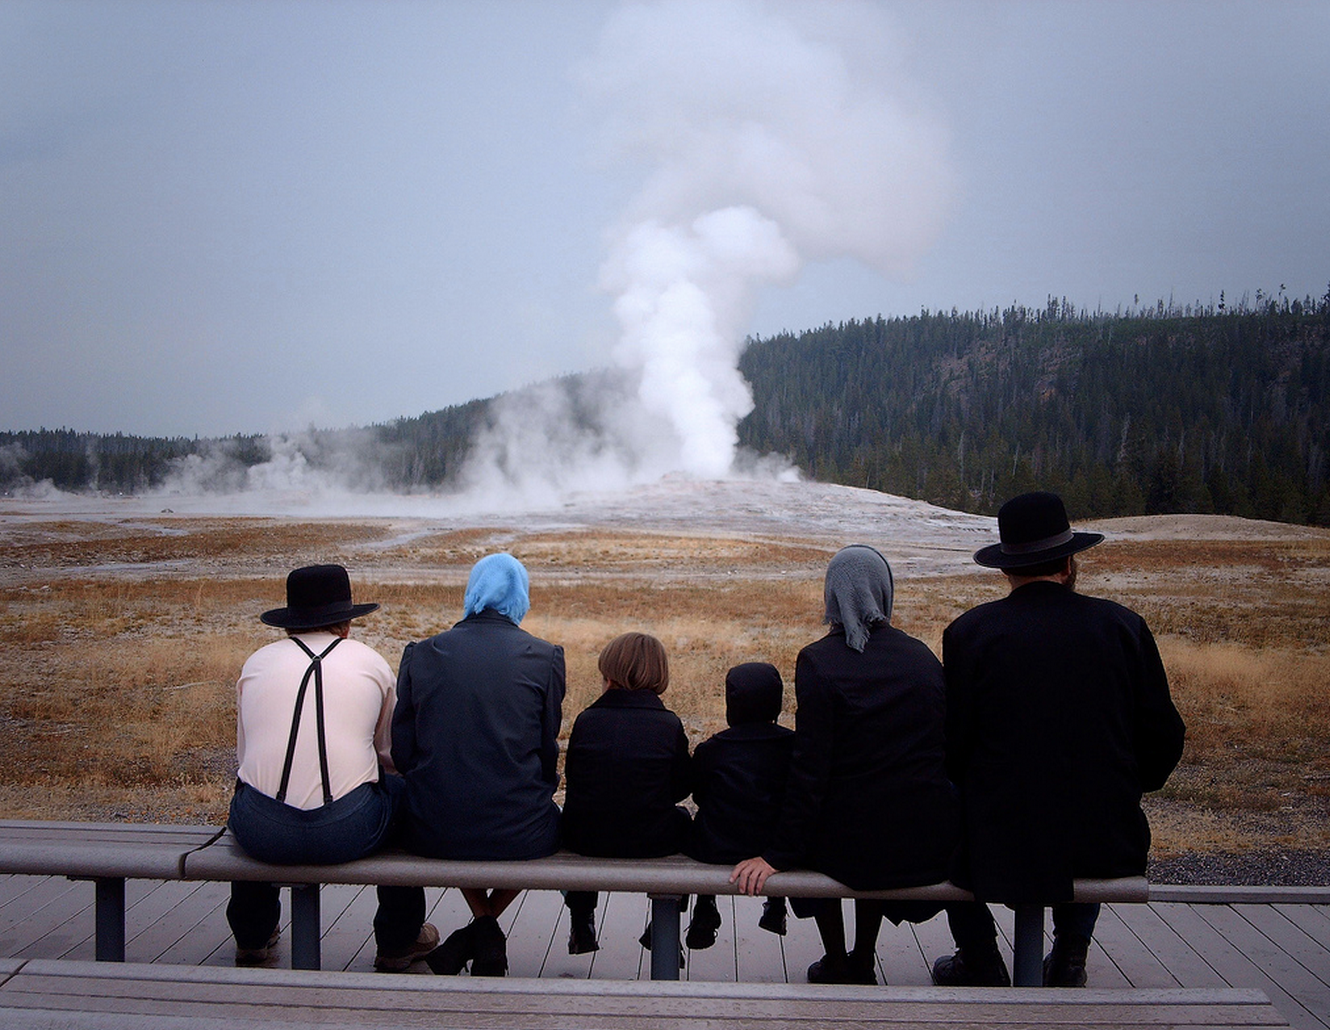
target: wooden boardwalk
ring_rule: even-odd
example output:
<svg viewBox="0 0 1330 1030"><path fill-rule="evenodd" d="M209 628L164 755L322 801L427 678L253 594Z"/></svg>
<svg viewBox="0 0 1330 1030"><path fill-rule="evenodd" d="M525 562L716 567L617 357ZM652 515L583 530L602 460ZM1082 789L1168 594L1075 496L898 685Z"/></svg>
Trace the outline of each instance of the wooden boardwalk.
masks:
<svg viewBox="0 0 1330 1030"><path fill-rule="evenodd" d="M1330 1030L1330 905L1290 904L1220 904L1158 903L1104 906L1090 960L1090 984L1097 988L1248 987L1263 990L1294 1028ZM648 914L648 900L642 895L603 894L598 919L602 949L590 955L569 956L566 951L567 917L557 892L527 891L504 916L513 976L629 980L649 977L649 956L637 942ZM129 961L212 966L231 966L233 947L223 912L229 894L225 883L130 880L126 886L126 956ZM93 885L57 877L0 875L0 958L93 959ZM821 948L812 922L791 919L784 938L757 929L760 900L720 897L723 923L714 948L689 953L680 978L702 982L803 983L806 966L820 956ZM322 891L323 969L371 972L374 952L370 926L375 907L374 888L327 886ZM878 942L878 976L894 985L928 985L931 960L952 948L944 916L916 926L885 924ZM430 920L445 934L466 922L464 903L456 890L429 889ZM1009 947L1012 931L1012 913L995 906L995 914ZM289 965L284 937L280 964Z"/></svg>

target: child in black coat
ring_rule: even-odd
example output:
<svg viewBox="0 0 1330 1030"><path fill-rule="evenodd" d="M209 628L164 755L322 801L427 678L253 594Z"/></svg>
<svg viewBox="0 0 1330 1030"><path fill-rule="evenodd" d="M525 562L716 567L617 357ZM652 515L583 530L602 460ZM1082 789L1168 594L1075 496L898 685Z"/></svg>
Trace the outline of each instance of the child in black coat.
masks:
<svg viewBox="0 0 1330 1030"><path fill-rule="evenodd" d="M685 853L703 862L732 865L767 848L780 813L793 750L794 732L775 723L782 709L783 684L779 671L769 663L753 662L732 667L725 679L727 728L697 746L694 756L693 800L698 805ZM690 949L705 949L714 944L721 921L714 895L700 895L684 941ZM786 910L784 897L767 898L759 926L777 934L785 934Z"/></svg>
<svg viewBox="0 0 1330 1030"><path fill-rule="evenodd" d="M668 685L668 663L664 647L656 638L640 633L626 633L612 640L599 655L598 666L604 680L604 693L575 719L567 747L565 766L566 793L562 821L564 847L582 854L600 857L658 857L681 852L686 841L690 816L678 805L692 789L691 762L687 738L680 719L659 700ZM571 915L569 954L578 954L598 950L594 921L597 893L571 890L564 896Z"/></svg>

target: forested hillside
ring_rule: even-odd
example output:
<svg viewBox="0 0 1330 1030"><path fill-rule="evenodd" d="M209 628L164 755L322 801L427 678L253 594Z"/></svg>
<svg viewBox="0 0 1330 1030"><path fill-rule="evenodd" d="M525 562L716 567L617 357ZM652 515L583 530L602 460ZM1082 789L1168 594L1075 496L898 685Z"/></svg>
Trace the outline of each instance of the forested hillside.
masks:
<svg viewBox="0 0 1330 1030"><path fill-rule="evenodd" d="M1210 512L1330 525L1330 489L1325 461L1330 445L1330 292L1320 300L1258 297L1255 307L1175 311L1163 305L1128 315L1085 314L1058 300L1039 310L1025 308L854 321L750 342L740 366L753 389L755 409L739 426L741 443L755 451L785 454L811 477L923 499L962 510L992 512L1007 496L1036 486L1060 491L1075 518L1141 513ZM490 420L491 401L478 401L363 429L321 430L284 438L153 439L52 430L0 432L0 489L13 492L48 480L60 489L134 493L172 481L208 490L253 486L255 474L336 468L341 481L362 489L433 490L453 486L475 433ZM558 383L590 426L594 373Z"/></svg>
<svg viewBox="0 0 1330 1030"><path fill-rule="evenodd" d="M1330 301L1267 301L1254 310L1175 313L1162 308L1130 317L1083 314L1058 301L1039 311L1018 307L995 313L940 313L844 324L752 342L740 368L753 387L756 408L740 426L741 440L754 449L784 453L815 478L905 495L965 510L991 512L1008 496L1036 486L1060 491L1077 517L1188 511L1226 513L1296 522L1330 523L1326 460L1330 443Z"/></svg>

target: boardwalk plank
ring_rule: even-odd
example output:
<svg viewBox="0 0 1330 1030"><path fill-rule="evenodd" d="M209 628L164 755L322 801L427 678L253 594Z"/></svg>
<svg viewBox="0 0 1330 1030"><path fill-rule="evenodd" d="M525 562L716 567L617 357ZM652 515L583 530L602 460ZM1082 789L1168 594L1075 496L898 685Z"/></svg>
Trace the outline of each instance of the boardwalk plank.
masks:
<svg viewBox="0 0 1330 1030"><path fill-rule="evenodd" d="M1177 933L1152 905L1129 905L1114 906L1115 912L1182 987L1193 988L1226 986L1224 979L1194 950L1190 943Z"/></svg>
<svg viewBox="0 0 1330 1030"><path fill-rule="evenodd" d="M539 908L538 895L556 892L524 891L518 895L500 919L507 940L506 949L509 962L510 975L533 977L538 976L550 943L548 936L551 930L547 911L543 911L538 920L532 918Z"/></svg>
<svg viewBox="0 0 1330 1030"><path fill-rule="evenodd" d="M95 925L95 889L91 883L74 882L80 901L94 902L91 907L81 907L73 919L57 928L56 936L45 935L33 941L27 953L28 957L43 958L66 958L92 961L96 956ZM131 881L125 883L125 904L129 909L151 892L159 881ZM142 924L127 921L126 933L131 936Z"/></svg>
<svg viewBox="0 0 1330 1030"><path fill-rule="evenodd" d="M31 888L31 883L36 877L13 874L0 874L0 909L19 898Z"/></svg>
<svg viewBox="0 0 1330 1030"><path fill-rule="evenodd" d="M1279 985L1279 989L1296 998L1299 1005L1310 1013L1317 1029L1330 1026L1330 994L1321 981L1310 973L1295 959L1285 952L1258 927L1254 925L1233 906L1206 906L1201 912L1202 917L1273 981Z"/></svg>
<svg viewBox="0 0 1330 1030"><path fill-rule="evenodd" d="M633 979L648 978L650 969L650 953L639 944L639 939L649 918L650 904L646 895L620 892L608 892L601 895L602 906L598 915L600 951L593 954L591 976L596 979Z"/></svg>
<svg viewBox="0 0 1330 1030"><path fill-rule="evenodd" d="M345 970L351 968L359 956L365 955L366 969L371 968L375 952L373 941L372 922L377 906L375 888L356 885L325 885L320 892L321 937L320 942L320 965L325 970Z"/></svg>
<svg viewBox="0 0 1330 1030"><path fill-rule="evenodd" d="M914 925L912 930L925 963L925 970L931 984L931 970L935 961L940 957L954 953L956 947L945 914L941 914L926 922ZM1011 955L1009 951L1003 955L1010 969Z"/></svg>
<svg viewBox="0 0 1330 1030"><path fill-rule="evenodd" d="M1299 1001L1325 1026L1330 1026L1330 988L1326 985L1323 953L1314 942L1280 915L1271 911L1267 906L1213 906L1204 914L1208 922L1240 948L1287 991L1295 994ZM1319 967L1320 976L1307 965L1308 960Z"/></svg>
<svg viewBox="0 0 1330 1030"><path fill-rule="evenodd" d="M884 921L876 949L878 960L878 973L880 982L895 985L927 986L931 984L930 963L926 960L910 923L894 925L889 921Z"/></svg>
<svg viewBox="0 0 1330 1030"><path fill-rule="evenodd" d="M172 919L182 927L174 943L159 955L155 961L174 964L232 966L234 962L234 942L224 913L229 897L229 883L203 883L198 891L191 894L172 914ZM283 898L283 917L279 925L282 936L278 948L279 962L289 965L289 907Z"/></svg>
<svg viewBox="0 0 1330 1030"><path fill-rule="evenodd" d="M186 935L194 932L200 917L214 908L224 896L225 886L177 881L137 881L153 888L129 906L127 913L126 958L131 961L156 961L171 948L179 944Z"/></svg>
<svg viewBox="0 0 1330 1030"><path fill-rule="evenodd" d="M26 884L26 889L17 892L0 910L0 952L6 957L15 957L46 934L51 927L67 917L70 902L92 904L92 896L86 885L53 876L23 876L14 879Z"/></svg>
<svg viewBox="0 0 1330 1030"><path fill-rule="evenodd" d="M1282 913L1269 906L1240 905L1233 908L1246 920L1261 931L1283 953L1296 961L1323 985L1330 984L1330 951Z"/></svg>
<svg viewBox="0 0 1330 1030"><path fill-rule="evenodd" d="M824 949L814 918L797 919L791 911L788 925L789 931L786 937L782 939L786 979L789 984L798 985L807 983L807 967L824 956ZM842 911L847 927L852 927L853 915L849 903L842 903ZM848 933L854 932L849 928Z"/></svg>
<svg viewBox="0 0 1330 1030"><path fill-rule="evenodd" d="M42 904L32 914L37 917L7 928L21 944L17 947L10 947L6 939L10 934L0 937L0 944L9 956L28 958L60 958L66 955L81 941L95 931L94 892L90 883L71 882L67 891L53 885Z"/></svg>
<svg viewBox="0 0 1330 1030"><path fill-rule="evenodd" d="M719 899L723 918L732 919L735 930L735 963L737 980L747 983L785 983L786 979L784 956L782 948L785 938L758 928L757 922L761 915L763 902L760 898L739 897L723 898ZM796 921L790 915L786 924L791 926Z"/></svg>
<svg viewBox="0 0 1330 1030"><path fill-rule="evenodd" d="M531 924L525 931L535 940L545 940L536 976L563 979L586 979L590 977L596 952L569 956L567 949L569 926L569 915L560 893L555 891L529 891L524 903L522 915L523 924ZM605 899L602 895L596 915L596 925L598 933L602 925Z"/></svg>
<svg viewBox="0 0 1330 1030"><path fill-rule="evenodd" d="M1177 979L1121 917L1119 907L1103 906L1095 931L1095 938L1133 988L1168 988L1181 986Z"/></svg>
<svg viewBox="0 0 1330 1030"><path fill-rule="evenodd" d="M1330 1024L1330 917L1325 906L1281 901L1230 907L1173 902L1106 907L1099 936L1104 952L1091 954L1090 988L1108 987L1110 970L1125 971L1139 985L1166 974L1186 987L1249 986L1265 990L1290 1022L1303 1030L1325 1030ZM601 925L609 921L617 943L595 957L566 955L566 917L557 891L527 891L507 914L513 975L554 979L595 977L601 984L649 977L649 956L635 943L647 916L647 898L638 894L602 895ZM127 884L127 958L230 968L233 947L223 913L228 891L226 883L130 880ZM0 876L0 956L16 961L27 946L27 957L82 956L91 946L93 885L32 873ZM757 929L760 899L722 897L723 938L711 952L690 956L684 975L694 982L737 977L743 985L789 980L802 986L806 966L822 954L814 922L790 919L790 935L783 939ZM371 970L374 889L328 888L323 906L325 969ZM877 948L881 974L894 984L925 985L931 960L953 948L944 916L918 927L897 929L885 925ZM445 935L469 919L459 891L428 890L431 919ZM1010 913L996 905L993 913L1002 927L1010 923ZM279 963L290 965L285 937L279 950ZM422 966L416 980L434 979ZM852 925L852 906L845 905L847 924Z"/></svg>
<svg viewBox="0 0 1330 1030"><path fill-rule="evenodd" d="M732 897L721 896L717 900L717 907L721 914L721 923L713 946L700 950L686 949L686 966L681 975L684 979L711 982L735 982L737 978L736 939L736 927ZM685 937L694 912L696 899L692 898L688 912L683 913L681 920L681 940Z"/></svg>
<svg viewBox="0 0 1330 1030"><path fill-rule="evenodd" d="M1227 906L1161 903L1154 906L1230 986L1255 987L1265 992L1289 1023L1299 1030L1323 1030L1324 1023L1269 974L1267 970L1250 958L1241 946L1236 945L1205 918L1207 910L1227 910Z"/></svg>
<svg viewBox="0 0 1330 1030"><path fill-rule="evenodd" d="M561 897L557 891L522 891L501 921L507 936L507 949L511 975L539 977L554 944L553 934L557 918L557 907L561 907ZM563 944L566 953L566 940Z"/></svg>
<svg viewBox="0 0 1330 1030"><path fill-rule="evenodd" d="M1272 907L1291 921L1325 949L1330 950L1330 908L1319 905L1293 904L1277 904Z"/></svg>

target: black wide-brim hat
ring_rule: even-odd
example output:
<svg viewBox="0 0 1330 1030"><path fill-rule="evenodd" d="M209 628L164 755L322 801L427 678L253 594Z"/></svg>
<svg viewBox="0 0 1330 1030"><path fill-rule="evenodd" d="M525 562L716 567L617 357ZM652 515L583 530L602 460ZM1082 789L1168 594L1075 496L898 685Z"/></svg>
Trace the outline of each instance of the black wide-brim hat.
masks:
<svg viewBox="0 0 1330 1030"><path fill-rule="evenodd" d="M1020 495L1006 502L999 511L998 520L1001 543L987 546L975 552L974 559L979 565L1000 569L1016 569L1062 558L1096 545L1105 538L1102 533L1072 531L1062 501L1057 494L1041 491Z"/></svg>
<svg viewBox="0 0 1330 1030"><path fill-rule="evenodd" d="M286 582L287 606L267 611L260 615L260 620L267 625L287 629L312 629L339 623L365 615L378 609L378 603L353 604L348 571L342 566L333 564L309 566L296 569L289 574Z"/></svg>

